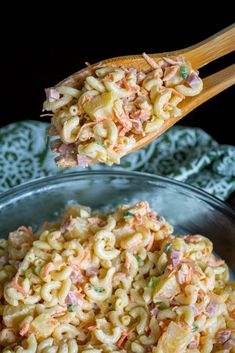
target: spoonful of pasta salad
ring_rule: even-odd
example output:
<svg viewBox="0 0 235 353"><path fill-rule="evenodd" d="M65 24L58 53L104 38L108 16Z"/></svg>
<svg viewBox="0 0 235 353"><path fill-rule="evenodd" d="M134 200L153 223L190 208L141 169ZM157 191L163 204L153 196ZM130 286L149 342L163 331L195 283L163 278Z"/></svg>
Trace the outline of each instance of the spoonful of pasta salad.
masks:
<svg viewBox="0 0 235 353"><path fill-rule="evenodd" d="M86 167L90 164L97 163L104 163L108 165L120 164L120 158L148 144L198 106L235 83L235 64L228 67L202 80L199 76L198 69L214 60L235 50L235 26L233 25L202 42L191 47L178 51L166 53L149 55L145 53L141 55L119 57L102 61L86 68L72 75L53 87L46 89L46 100L43 106L43 111L51 111L51 122L47 135L59 137L51 142L51 150L59 155L55 160L57 165L62 168L76 166Z"/></svg>

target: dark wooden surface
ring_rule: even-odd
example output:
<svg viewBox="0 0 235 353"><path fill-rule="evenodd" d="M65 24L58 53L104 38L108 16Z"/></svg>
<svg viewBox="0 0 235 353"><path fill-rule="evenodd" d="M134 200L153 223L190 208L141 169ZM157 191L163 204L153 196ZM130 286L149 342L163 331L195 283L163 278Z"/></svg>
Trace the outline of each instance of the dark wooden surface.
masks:
<svg viewBox="0 0 235 353"><path fill-rule="evenodd" d="M149 2L142 3L138 2L83 2L82 8L80 1L74 9L71 2L61 4L52 2L27 4L24 11L23 4L14 5L14 11L12 11L13 4L1 13L1 95L0 126L19 120L28 119L48 121L44 118L40 118L41 109L44 98L44 88L53 85L65 77L84 67L85 60L92 63L108 57L146 52L151 53L180 49L194 44L206 38L234 22L235 17L231 1L208 4L208 11L203 7L203 3L197 2L195 9L187 3ZM191 113L179 123L183 125L200 127L213 136L221 144L234 144L234 89L230 88ZM200 70L203 78L204 77L234 62L234 56L231 54ZM59 13L53 12L59 8Z"/></svg>

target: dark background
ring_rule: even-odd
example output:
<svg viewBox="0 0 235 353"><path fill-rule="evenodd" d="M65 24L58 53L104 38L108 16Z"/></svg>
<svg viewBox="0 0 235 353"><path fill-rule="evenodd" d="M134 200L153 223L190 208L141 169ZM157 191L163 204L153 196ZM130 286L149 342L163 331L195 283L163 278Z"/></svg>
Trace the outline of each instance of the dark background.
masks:
<svg viewBox="0 0 235 353"><path fill-rule="evenodd" d="M6 21L2 26L1 57L1 99L0 122L1 126L19 120L25 119L46 120L40 117L41 110L44 97L44 88L53 85L69 75L83 68L85 62L94 63L105 58L142 52L153 53L178 49L192 45L203 40L233 23L235 18L231 5L223 1L218 6L214 4L208 12L201 9L202 4L198 3L199 9L188 9L181 1L175 10L170 3L161 6L156 2L147 2L147 7L143 10L138 2L115 3L109 2L109 9L105 14L105 6L91 2L88 6L84 5L78 10L73 10L67 5L57 16L47 7L40 6L29 13L20 14L14 18L9 17L10 21ZM234 88L229 88L194 111L181 121L180 124L201 127L221 143L234 144L234 133L231 127L234 117L233 101L234 97ZM199 70L202 78L227 66L234 61L231 54ZM94 10L90 14L90 6ZM168 12L173 17L169 19Z"/></svg>
<svg viewBox="0 0 235 353"><path fill-rule="evenodd" d="M153 53L178 49L192 45L212 35L233 23L235 18L232 7L232 1L215 2L189 3L177 2L173 5L169 2L129 2L82 2L77 2L77 7L73 6L71 2L63 2L40 4L35 3L25 6L25 12L20 2L18 8L11 3L12 9L1 14L1 95L0 126L22 119L29 119L49 121L45 118L40 118L41 109L44 98L44 88L55 84L67 76L84 67L84 62L94 63L102 59L116 56L146 52ZM230 88L194 111L181 121L182 125L201 127L222 144L234 144L234 89ZM231 54L200 70L200 75L204 77L233 63L234 59ZM54 12L59 8L59 13Z"/></svg>

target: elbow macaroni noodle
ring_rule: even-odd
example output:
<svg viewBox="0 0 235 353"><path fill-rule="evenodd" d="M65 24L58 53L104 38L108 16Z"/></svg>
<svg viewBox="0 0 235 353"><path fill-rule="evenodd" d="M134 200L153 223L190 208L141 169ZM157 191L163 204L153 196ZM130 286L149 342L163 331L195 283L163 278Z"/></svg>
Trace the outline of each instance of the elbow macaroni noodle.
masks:
<svg viewBox="0 0 235 353"><path fill-rule="evenodd" d="M84 167L91 163L98 162L107 164L120 163L120 158L128 153L134 146L139 139L149 133L159 130L166 120L179 116L181 112L178 104L188 96L194 96L200 93L203 88L203 82L198 76L198 72L192 69L191 64L182 57L165 57L154 60L144 54L144 58L151 67L150 71L142 72L132 68L118 67L113 66L100 68L95 71L93 76L86 77L82 87L76 88L65 85L47 89L47 99L44 103L44 110L52 111L52 119L49 135L59 136L59 139L53 141L51 147L53 151L59 153L56 162L58 166L62 167L79 165Z"/></svg>
<svg viewBox="0 0 235 353"><path fill-rule="evenodd" d="M133 206L122 205L114 211L101 214L81 205L70 205L56 224L45 223L37 233L33 234L31 228L21 227L9 234L8 240L0 240L0 351L4 353L140 353L150 352L155 353L219 353L235 352L235 283L228 281L228 269L225 263L212 254L212 243L202 235L176 237L172 235L173 227L162 217L151 211L146 201L142 201ZM100 81L89 79L89 86L102 92L104 86L99 86ZM109 68L105 69L117 80L124 75L122 70L114 72ZM76 95L76 91L64 91ZM103 68L96 76L101 77Z"/></svg>

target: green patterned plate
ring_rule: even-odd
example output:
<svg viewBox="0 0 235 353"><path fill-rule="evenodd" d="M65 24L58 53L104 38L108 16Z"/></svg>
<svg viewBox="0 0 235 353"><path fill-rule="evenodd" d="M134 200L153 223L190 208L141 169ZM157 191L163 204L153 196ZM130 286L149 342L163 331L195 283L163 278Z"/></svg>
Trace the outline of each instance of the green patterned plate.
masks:
<svg viewBox="0 0 235 353"><path fill-rule="evenodd" d="M163 135L146 147L122 159L121 164L110 167L102 165L95 165L89 168L92 170L102 169L129 170L138 170L170 177L197 186L222 199L226 199L235 189L235 146L220 145L201 129L197 128L190 128L179 126L174 126ZM71 170L61 170L56 167L53 160L54 156L49 149L49 144L45 137L47 124L30 120L14 123L0 129L0 143L1 147L0 162L0 191L5 191L12 187L30 180L45 176L64 173ZM73 170L81 170L79 167Z"/></svg>

